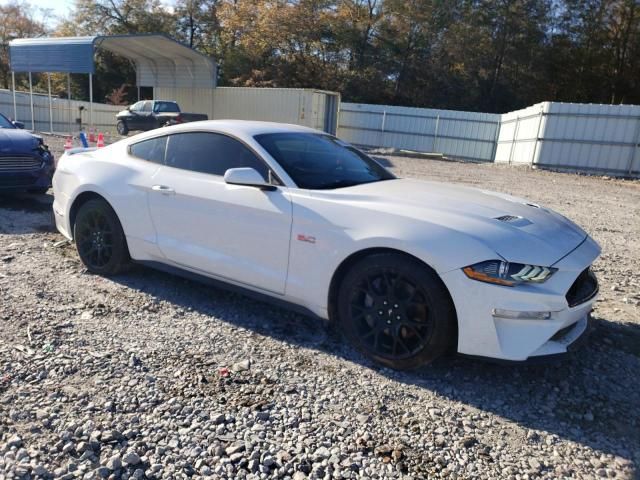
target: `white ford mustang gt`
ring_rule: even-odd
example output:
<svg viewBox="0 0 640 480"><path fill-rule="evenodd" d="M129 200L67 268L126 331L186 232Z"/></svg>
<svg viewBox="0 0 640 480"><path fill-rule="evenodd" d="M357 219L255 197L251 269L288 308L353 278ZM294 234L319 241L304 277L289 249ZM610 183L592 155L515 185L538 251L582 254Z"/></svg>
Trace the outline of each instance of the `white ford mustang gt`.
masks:
<svg viewBox="0 0 640 480"><path fill-rule="evenodd" d="M76 245L80 257L90 272L106 275L118 274L131 260L173 272L220 282L282 301L339 324L346 336L366 355L392 368L411 368L430 361L452 348L467 355L514 361L563 353L584 333L599 286L590 268L601 249L585 232L564 217L545 208L508 195L446 184L397 178L374 160L335 137L304 127L271 123L236 121L206 121L159 129L126 139L100 150L72 152L61 157L53 180L55 220L59 231Z"/></svg>

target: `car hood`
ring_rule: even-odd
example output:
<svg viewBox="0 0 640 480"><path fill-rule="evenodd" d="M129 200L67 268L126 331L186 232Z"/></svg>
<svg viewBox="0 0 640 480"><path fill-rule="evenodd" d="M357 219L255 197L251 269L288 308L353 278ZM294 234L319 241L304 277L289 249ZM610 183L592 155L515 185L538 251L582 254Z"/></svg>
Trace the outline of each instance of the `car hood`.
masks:
<svg viewBox="0 0 640 480"><path fill-rule="evenodd" d="M19 129L6 129L0 129L0 155L23 154L32 154L34 149L34 135L26 131Z"/></svg>
<svg viewBox="0 0 640 480"><path fill-rule="evenodd" d="M418 221L434 224L468 235L481 242L508 261L550 266L560 260L584 241L587 235L582 229L561 215L520 198L494 192L442 183L405 179L397 179L335 190L340 195L345 195L357 204L368 204L377 211L383 211L413 218Z"/></svg>

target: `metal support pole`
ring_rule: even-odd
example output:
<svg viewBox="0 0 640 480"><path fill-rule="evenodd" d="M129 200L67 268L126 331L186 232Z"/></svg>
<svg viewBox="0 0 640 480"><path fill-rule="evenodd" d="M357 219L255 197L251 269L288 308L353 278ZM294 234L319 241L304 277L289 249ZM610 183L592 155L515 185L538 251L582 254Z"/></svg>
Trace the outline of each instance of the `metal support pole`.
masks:
<svg viewBox="0 0 640 480"><path fill-rule="evenodd" d="M511 147L508 162L508 164L511 164L514 150L517 138L517 135L519 127L520 117L516 117L516 122L514 126L514 130Z"/></svg>
<svg viewBox="0 0 640 480"><path fill-rule="evenodd" d="M67 89L68 99L67 103L68 107L69 123L69 133L72 133L73 129L72 128L72 117L71 96L71 84L70 73L68 73L67 76Z"/></svg>
<svg viewBox="0 0 640 480"><path fill-rule="evenodd" d="M12 76L12 83L13 103L14 116L13 120L17 122L17 112L16 95L15 74L14 70L11 72Z"/></svg>
<svg viewBox="0 0 640 480"><path fill-rule="evenodd" d="M90 72L89 75L89 95L90 99L89 112L89 124L92 129L94 125L93 120L93 87L92 82L93 76Z"/></svg>
<svg viewBox="0 0 640 480"><path fill-rule="evenodd" d="M47 72L48 80L48 88L49 110L49 117L50 129L50 133L53 133L53 120L52 105L51 84L51 74Z"/></svg>
<svg viewBox="0 0 640 480"><path fill-rule="evenodd" d="M34 109L33 98L32 77L32 73L30 72L28 73L29 77L29 81L30 101L31 117L32 131L35 131L35 126Z"/></svg>
<svg viewBox="0 0 640 480"><path fill-rule="evenodd" d="M140 101L141 97L140 96L140 86L137 86L137 101Z"/></svg>
<svg viewBox="0 0 640 480"><path fill-rule="evenodd" d="M437 115L436 120L434 135L433 148L433 153L438 153L437 146L438 134L440 118L440 115Z"/></svg>
<svg viewBox="0 0 640 480"><path fill-rule="evenodd" d="M537 130L534 147L532 154L531 163L532 167L534 165L536 153L538 149L538 145L540 140L540 134L542 121L544 114L544 104L543 104L540 109L538 125Z"/></svg>
<svg viewBox="0 0 640 480"><path fill-rule="evenodd" d="M634 169L634 165L636 156L640 153L640 121L639 119L636 131L635 140L635 145L631 147L628 169L628 173L630 177Z"/></svg>
<svg viewBox="0 0 640 480"><path fill-rule="evenodd" d="M493 144L491 156L491 162L495 163L496 161L497 150L498 144L500 137L500 132L502 127L501 122L498 122L493 142Z"/></svg>
<svg viewBox="0 0 640 480"><path fill-rule="evenodd" d="M381 127L381 133L380 146L383 147L385 146L384 137L385 128L386 120L386 110L384 110L383 113Z"/></svg>

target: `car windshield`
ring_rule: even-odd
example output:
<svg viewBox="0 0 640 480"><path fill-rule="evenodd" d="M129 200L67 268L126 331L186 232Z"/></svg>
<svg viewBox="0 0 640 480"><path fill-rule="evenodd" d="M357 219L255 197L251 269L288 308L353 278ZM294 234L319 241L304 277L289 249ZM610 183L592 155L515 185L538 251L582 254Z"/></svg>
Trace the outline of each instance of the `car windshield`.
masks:
<svg viewBox="0 0 640 480"><path fill-rule="evenodd" d="M180 111L178 104L174 102L170 102L158 101L154 103L154 111L157 112L168 112L179 113Z"/></svg>
<svg viewBox="0 0 640 480"><path fill-rule="evenodd" d="M276 160L299 187L305 189L333 189L386 180L395 178L392 174L372 159L355 148L330 135L299 132L288 132L256 135L254 139Z"/></svg>
<svg viewBox="0 0 640 480"><path fill-rule="evenodd" d="M7 119L7 118L0 114L0 128L7 129L12 129L16 127L11 123L11 121Z"/></svg>

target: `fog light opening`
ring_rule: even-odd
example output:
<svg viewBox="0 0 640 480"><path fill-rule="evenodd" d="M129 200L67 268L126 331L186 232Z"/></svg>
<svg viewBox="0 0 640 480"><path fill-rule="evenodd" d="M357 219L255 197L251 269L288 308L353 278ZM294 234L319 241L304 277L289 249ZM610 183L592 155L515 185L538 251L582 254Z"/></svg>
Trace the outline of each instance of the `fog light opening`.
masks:
<svg viewBox="0 0 640 480"><path fill-rule="evenodd" d="M551 318L552 312L546 311L517 311L501 309L493 309L491 314L495 317L513 319L523 319L542 320L546 320Z"/></svg>

